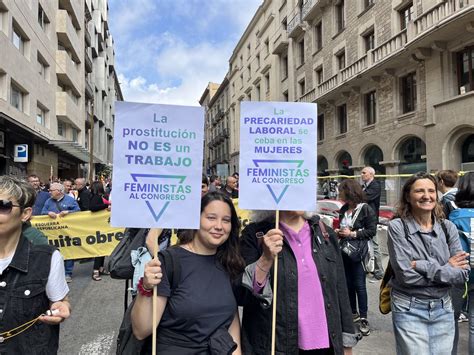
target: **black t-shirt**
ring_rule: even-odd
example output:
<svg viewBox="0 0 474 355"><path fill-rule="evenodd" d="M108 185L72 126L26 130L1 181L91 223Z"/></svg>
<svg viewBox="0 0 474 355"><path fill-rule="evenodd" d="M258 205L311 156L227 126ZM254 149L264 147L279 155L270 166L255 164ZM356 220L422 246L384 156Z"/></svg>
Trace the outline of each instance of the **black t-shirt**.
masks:
<svg viewBox="0 0 474 355"><path fill-rule="evenodd" d="M237 304L233 292L230 277L217 260L215 255L199 255L182 248L176 248L181 268L181 273L178 285L171 295L170 286L165 272L163 272L163 278L158 287L158 294L169 298L158 328L164 328L184 335L194 342L201 342L205 340L218 328L222 326L228 329L237 310Z"/></svg>

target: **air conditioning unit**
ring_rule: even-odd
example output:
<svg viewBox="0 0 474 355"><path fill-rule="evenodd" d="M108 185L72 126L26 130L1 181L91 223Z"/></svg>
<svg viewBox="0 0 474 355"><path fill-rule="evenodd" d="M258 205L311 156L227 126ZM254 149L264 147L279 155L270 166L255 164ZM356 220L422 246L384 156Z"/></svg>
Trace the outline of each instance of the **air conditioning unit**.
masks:
<svg viewBox="0 0 474 355"><path fill-rule="evenodd" d="M474 171L474 162L468 162L466 163L461 163L461 171Z"/></svg>

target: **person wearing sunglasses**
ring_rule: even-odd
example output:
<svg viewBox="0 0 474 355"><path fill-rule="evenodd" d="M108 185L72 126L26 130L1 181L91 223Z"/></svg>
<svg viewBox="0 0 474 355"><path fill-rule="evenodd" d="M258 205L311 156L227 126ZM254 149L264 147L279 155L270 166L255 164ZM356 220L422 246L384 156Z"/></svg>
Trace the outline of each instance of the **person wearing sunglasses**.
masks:
<svg viewBox="0 0 474 355"><path fill-rule="evenodd" d="M70 306L68 300L69 289L64 276L64 268L61 254L54 247L47 245L35 245L29 242L22 232L23 223L31 217L32 209L35 199L35 193L28 183L21 181L14 177L8 176L0 176L0 308L2 316L0 320L0 331L2 338L0 345L0 353L13 354L26 354L30 353L45 354L56 354L58 349L59 335L59 324L70 316ZM18 332L19 327L27 325L31 322L31 326L22 332Z"/></svg>

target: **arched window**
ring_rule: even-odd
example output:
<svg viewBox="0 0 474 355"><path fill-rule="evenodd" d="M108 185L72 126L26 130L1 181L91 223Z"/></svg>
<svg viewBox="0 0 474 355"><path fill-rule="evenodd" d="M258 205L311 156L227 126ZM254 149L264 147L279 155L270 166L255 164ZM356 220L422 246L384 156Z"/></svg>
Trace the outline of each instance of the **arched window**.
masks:
<svg viewBox="0 0 474 355"><path fill-rule="evenodd" d="M383 162L383 153L381 149L377 146L373 145L365 152L364 159L364 165L369 166L371 166L376 172L376 174L385 174L386 171L385 166L379 164L382 160Z"/></svg>
<svg viewBox="0 0 474 355"><path fill-rule="evenodd" d="M426 171L427 167L426 162L426 147L424 142L420 138L416 137L410 137L401 144L399 152L399 158L400 162L399 167L399 173L406 174L413 174L420 171Z"/></svg>
<svg viewBox="0 0 474 355"><path fill-rule="evenodd" d="M328 162L326 158L322 156L318 158L317 164L318 176L323 176L327 174L326 170L328 169Z"/></svg>
<svg viewBox="0 0 474 355"><path fill-rule="evenodd" d="M343 152L340 156L338 160L338 165L339 171L341 175L354 175L353 169L349 167L352 166L352 159L351 155L347 152Z"/></svg>
<svg viewBox="0 0 474 355"><path fill-rule="evenodd" d="M467 137L462 146L462 163L474 162L474 134L472 134Z"/></svg>

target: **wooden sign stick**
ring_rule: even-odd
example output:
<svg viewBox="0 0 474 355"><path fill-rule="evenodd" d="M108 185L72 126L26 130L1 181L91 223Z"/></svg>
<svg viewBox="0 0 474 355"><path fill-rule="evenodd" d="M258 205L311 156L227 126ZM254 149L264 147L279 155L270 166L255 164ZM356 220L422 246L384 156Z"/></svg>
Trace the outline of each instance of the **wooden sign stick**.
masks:
<svg viewBox="0 0 474 355"><path fill-rule="evenodd" d="M274 259L274 263L273 265L274 269L273 282L273 301L272 306L273 304L272 313L272 325L271 346L271 355L275 355L276 332L276 315L277 295L277 291L278 261L278 255L276 255ZM278 229L279 227L279 212L277 209L276 213L275 228Z"/></svg>

